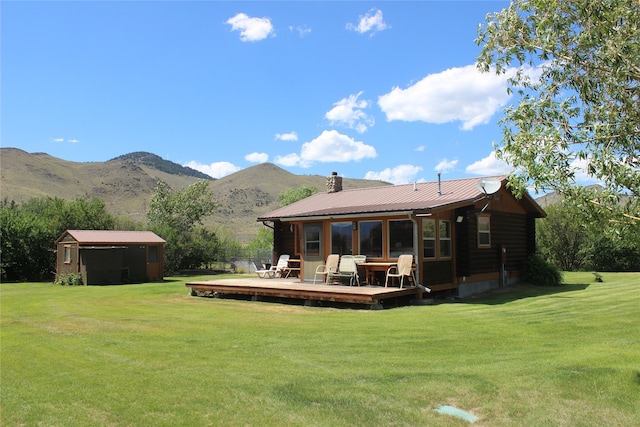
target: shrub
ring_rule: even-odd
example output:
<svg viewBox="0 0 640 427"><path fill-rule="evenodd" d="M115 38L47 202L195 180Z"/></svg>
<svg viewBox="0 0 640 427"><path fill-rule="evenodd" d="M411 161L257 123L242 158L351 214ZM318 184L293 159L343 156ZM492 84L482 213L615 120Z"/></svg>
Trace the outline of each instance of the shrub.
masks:
<svg viewBox="0 0 640 427"><path fill-rule="evenodd" d="M83 284L82 277L80 273L72 273L70 274L61 275L56 279L55 284L62 286L82 286Z"/></svg>
<svg viewBox="0 0 640 427"><path fill-rule="evenodd" d="M531 255L528 261L527 274L528 280L532 283L539 286L558 286L562 284L562 273L558 268L547 261L538 254Z"/></svg>

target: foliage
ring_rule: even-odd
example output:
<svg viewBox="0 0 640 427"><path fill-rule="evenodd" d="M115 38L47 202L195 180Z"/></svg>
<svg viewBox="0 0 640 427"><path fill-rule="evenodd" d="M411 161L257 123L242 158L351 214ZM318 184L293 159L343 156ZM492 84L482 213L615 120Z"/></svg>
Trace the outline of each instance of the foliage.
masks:
<svg viewBox="0 0 640 427"><path fill-rule="evenodd" d="M55 271L55 241L66 229L113 229L114 218L106 212L104 202L95 198L88 201L81 199L70 201L57 198L33 198L20 205L5 200L0 207L0 243L2 262L2 277L7 280L41 280L51 278Z"/></svg>
<svg viewBox="0 0 640 427"><path fill-rule="evenodd" d="M516 168L509 185L522 195L529 184L536 189L552 189L570 199L581 201L584 210L602 208L597 214L601 217L625 217L639 220L640 196L640 2L625 0L594 1L514 0L507 9L487 16L485 25L480 25L477 43L482 46L477 65L483 71L509 75L509 93L516 91L520 97L517 105L507 107L501 122L503 137L496 154ZM585 173L605 184L606 192L597 192L574 185L579 173ZM631 195L625 204L619 204L620 193Z"/></svg>
<svg viewBox="0 0 640 427"><path fill-rule="evenodd" d="M547 217L536 222L536 246L539 254L549 262L565 271L587 270L608 271L640 271L640 223L628 220L623 222L611 222L604 220L591 218L580 206L568 200L560 202L546 207Z"/></svg>
<svg viewBox="0 0 640 427"><path fill-rule="evenodd" d="M572 204L561 202L544 208L547 214L546 218L536 221L536 247L539 254L549 262L565 271L574 271L583 268L587 261L586 245L590 237L590 232L585 224L584 217L579 210L574 208Z"/></svg>
<svg viewBox="0 0 640 427"><path fill-rule="evenodd" d="M273 230L266 227L264 227L259 230L257 235L251 240L247 246L247 248L252 249L258 249L273 248Z"/></svg>
<svg viewBox="0 0 640 427"><path fill-rule="evenodd" d="M164 264L165 272L170 273L185 269L195 269L215 261L220 245L219 241L214 232L201 227L202 219L212 214L218 205L213 200L208 181L199 181L191 185L182 191L173 191L164 181L159 181L152 199L147 217L150 228L165 240L165 260Z"/></svg>
<svg viewBox="0 0 640 427"><path fill-rule="evenodd" d="M71 274L60 275L57 277L54 283L58 285L65 286L83 286L82 275L79 273L69 273Z"/></svg>
<svg viewBox="0 0 640 427"><path fill-rule="evenodd" d="M317 193L317 188L312 186L307 185L303 185L298 187L288 189L279 194L279 206L283 207L303 199Z"/></svg>
<svg viewBox="0 0 640 427"><path fill-rule="evenodd" d="M540 286L560 286L562 283L562 273L557 267L547 261L539 255L535 254L529 257L527 268L527 277L530 283Z"/></svg>

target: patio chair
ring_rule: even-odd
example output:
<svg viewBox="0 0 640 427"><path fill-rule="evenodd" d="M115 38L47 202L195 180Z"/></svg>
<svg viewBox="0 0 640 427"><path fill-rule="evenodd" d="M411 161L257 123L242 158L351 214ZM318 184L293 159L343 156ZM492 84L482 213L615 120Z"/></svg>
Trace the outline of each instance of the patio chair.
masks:
<svg viewBox="0 0 640 427"><path fill-rule="evenodd" d="M285 254L279 256L277 264L272 266L268 269L256 270L257 275L261 278L270 278L281 277L282 269L288 267L288 260L291 255Z"/></svg>
<svg viewBox="0 0 640 427"><path fill-rule="evenodd" d="M354 281L359 287L360 285L359 278L356 265L355 258L351 255L341 255L337 272L330 272L327 276L327 282L335 278L341 280L345 278L349 279L349 285L353 287Z"/></svg>
<svg viewBox="0 0 640 427"><path fill-rule="evenodd" d="M417 282L413 273L413 255L409 254L404 254L399 256L397 264L390 267L387 270L385 282L385 287L388 287L389 279L398 278L400 283L400 288L404 287L403 286L403 282L405 277L411 277L413 281L414 287Z"/></svg>
<svg viewBox="0 0 640 427"><path fill-rule="evenodd" d="M316 280L319 275L322 276L323 282L327 282L327 277L329 273L338 271L339 258L339 254L330 254L327 258L325 264L319 265L316 269L314 277L314 285L316 282Z"/></svg>

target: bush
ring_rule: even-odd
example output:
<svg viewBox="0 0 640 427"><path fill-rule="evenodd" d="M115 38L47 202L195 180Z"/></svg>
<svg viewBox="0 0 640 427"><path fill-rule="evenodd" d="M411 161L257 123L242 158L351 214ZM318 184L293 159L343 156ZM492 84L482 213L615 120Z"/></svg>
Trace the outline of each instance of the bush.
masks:
<svg viewBox="0 0 640 427"><path fill-rule="evenodd" d="M562 274L558 267L554 266L539 255L535 254L528 259L527 276L529 281L534 284L540 286L558 286L562 284Z"/></svg>
<svg viewBox="0 0 640 427"><path fill-rule="evenodd" d="M56 279L55 284L62 286L82 286L83 284L82 277L80 273L72 273L70 274L61 275Z"/></svg>

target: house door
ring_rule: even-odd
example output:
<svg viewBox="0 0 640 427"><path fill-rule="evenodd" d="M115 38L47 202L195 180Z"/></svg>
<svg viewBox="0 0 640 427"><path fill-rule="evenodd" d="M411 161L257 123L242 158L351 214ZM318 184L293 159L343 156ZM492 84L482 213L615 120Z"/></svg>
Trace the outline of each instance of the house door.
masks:
<svg viewBox="0 0 640 427"><path fill-rule="evenodd" d="M306 223L303 227L303 245L304 267L303 265L304 275L303 280L313 281L316 268L324 262L323 256L322 227L322 223Z"/></svg>

